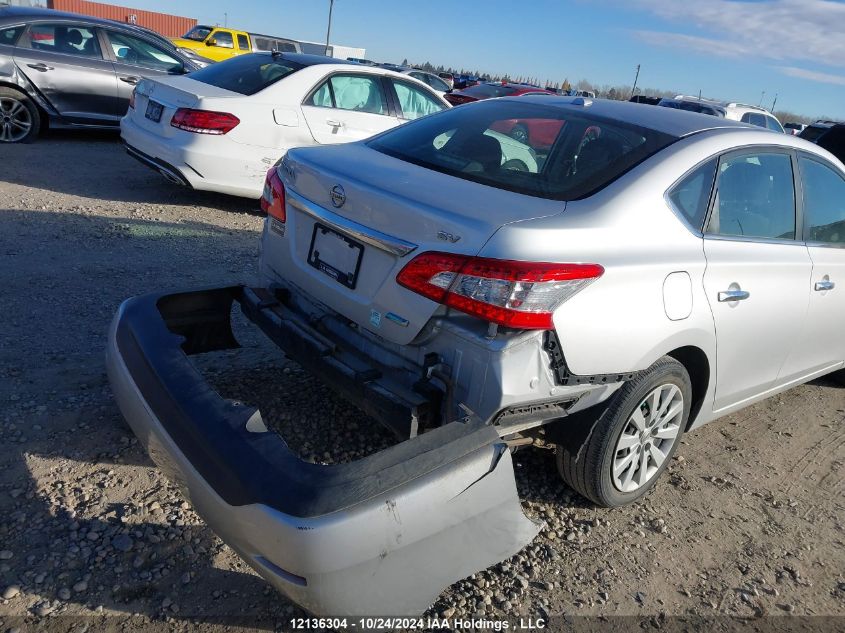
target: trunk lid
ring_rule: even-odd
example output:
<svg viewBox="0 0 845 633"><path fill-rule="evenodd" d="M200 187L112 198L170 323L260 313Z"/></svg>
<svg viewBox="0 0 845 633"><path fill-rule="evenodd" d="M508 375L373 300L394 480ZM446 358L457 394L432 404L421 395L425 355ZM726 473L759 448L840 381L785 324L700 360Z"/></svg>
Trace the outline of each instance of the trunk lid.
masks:
<svg viewBox="0 0 845 633"><path fill-rule="evenodd" d="M203 108L203 101L218 98L243 97L237 93L197 81L185 76L175 76L155 80L145 79L138 83L135 92L135 108L128 113L134 123L144 130L163 138L170 138L181 131L170 125L171 119L178 108ZM161 106L160 117L156 120L156 111ZM152 117L147 116L148 108ZM150 106L151 101L158 105Z"/></svg>
<svg viewBox="0 0 845 633"><path fill-rule="evenodd" d="M415 256L428 250L475 255L501 226L518 221L555 215L565 210L564 202L540 199L490 187L426 169L382 154L361 143L290 150L286 164L278 169L288 193L285 237L268 231L261 256L274 272L337 312L394 343L405 344L413 340L440 306L396 283L396 275ZM323 261L349 274L358 266L354 284L339 282L319 266ZM358 265L356 247L323 232L317 225L337 231L364 248ZM409 245L413 251L403 254L401 247L391 250L389 246ZM314 259L315 247L320 261Z"/></svg>

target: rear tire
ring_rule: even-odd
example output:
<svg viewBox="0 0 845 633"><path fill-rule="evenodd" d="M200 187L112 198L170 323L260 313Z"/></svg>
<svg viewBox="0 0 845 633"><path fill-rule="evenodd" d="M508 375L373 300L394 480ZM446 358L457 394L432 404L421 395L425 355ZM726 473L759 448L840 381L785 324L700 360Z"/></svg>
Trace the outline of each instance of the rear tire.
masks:
<svg viewBox="0 0 845 633"><path fill-rule="evenodd" d="M24 93L16 89L5 87L0 87L0 142L9 143L28 143L33 141L38 135L41 125L41 115L35 103Z"/></svg>
<svg viewBox="0 0 845 633"><path fill-rule="evenodd" d="M686 427L692 398L691 382L685 367L671 357L664 356L647 370L621 387L612 397L580 445L558 445L556 459L559 472L566 483L580 494L602 507L616 507L632 503L641 497L651 488L670 462Z"/></svg>

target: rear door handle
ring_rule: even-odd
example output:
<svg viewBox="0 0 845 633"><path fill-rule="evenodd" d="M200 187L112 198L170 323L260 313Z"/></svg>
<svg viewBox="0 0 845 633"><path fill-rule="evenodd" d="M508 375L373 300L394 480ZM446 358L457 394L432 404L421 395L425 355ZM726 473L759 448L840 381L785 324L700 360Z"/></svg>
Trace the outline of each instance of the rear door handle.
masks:
<svg viewBox="0 0 845 633"><path fill-rule="evenodd" d="M814 287L815 291L825 291L834 289L835 283L829 280L822 280L815 283Z"/></svg>
<svg viewBox="0 0 845 633"><path fill-rule="evenodd" d="M718 294L718 302L724 302L739 301L748 299L750 296L750 292L742 290L729 290L725 291L720 291Z"/></svg>
<svg viewBox="0 0 845 633"><path fill-rule="evenodd" d="M41 72L45 72L53 69L54 68L43 63L37 63L35 64L26 64L31 68L37 70Z"/></svg>
<svg viewBox="0 0 845 633"><path fill-rule="evenodd" d="M332 119L326 119L326 124L332 127L337 128L342 127L342 122Z"/></svg>
<svg viewBox="0 0 845 633"><path fill-rule="evenodd" d="M135 76L128 76L124 77L119 77L120 80L126 83L133 85L137 85L138 81L139 83L139 78Z"/></svg>

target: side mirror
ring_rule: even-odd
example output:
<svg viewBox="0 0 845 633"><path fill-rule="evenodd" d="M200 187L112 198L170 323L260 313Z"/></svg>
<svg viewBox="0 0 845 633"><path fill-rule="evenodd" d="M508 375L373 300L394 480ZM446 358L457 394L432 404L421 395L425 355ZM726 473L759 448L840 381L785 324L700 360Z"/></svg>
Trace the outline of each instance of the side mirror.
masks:
<svg viewBox="0 0 845 633"><path fill-rule="evenodd" d="M206 46L216 46L217 44L217 42L215 38L210 38L205 41Z"/></svg>

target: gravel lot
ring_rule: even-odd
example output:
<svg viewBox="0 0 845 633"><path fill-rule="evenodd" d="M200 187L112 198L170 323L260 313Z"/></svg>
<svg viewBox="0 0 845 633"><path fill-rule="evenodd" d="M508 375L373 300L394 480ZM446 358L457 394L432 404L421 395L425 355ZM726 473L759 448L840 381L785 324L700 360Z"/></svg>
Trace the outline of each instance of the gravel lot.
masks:
<svg viewBox="0 0 845 633"><path fill-rule="evenodd" d="M289 617L302 612L274 592L213 535L140 449L113 402L104 369L103 352L107 326L121 299L149 291L253 280L261 218L250 201L192 192L169 184L125 155L115 135L54 134L29 146L1 146L0 237L2 315L0 329L0 630L83 627L93 621L65 616L95 616L95 624L136 631L168 620L170 628L286 629ZM845 502L845 391L822 379L714 423L688 436L656 490L635 506L613 511L591 507L560 483L551 451L523 451L513 456L525 512L546 522L542 535L516 557L444 591L429 613L444 616L636 615L659 627L674 616L756 618L767 615L839 616L833 622L845 626ZM354 458L391 438L255 336L244 349L202 362L210 378L226 396L254 402L303 456L320 461ZM311 427L328 431L304 434Z"/></svg>

